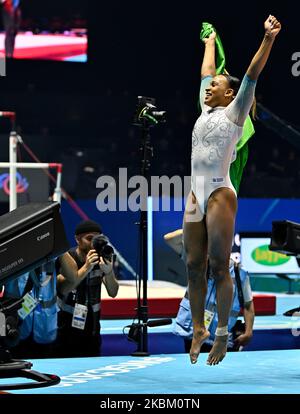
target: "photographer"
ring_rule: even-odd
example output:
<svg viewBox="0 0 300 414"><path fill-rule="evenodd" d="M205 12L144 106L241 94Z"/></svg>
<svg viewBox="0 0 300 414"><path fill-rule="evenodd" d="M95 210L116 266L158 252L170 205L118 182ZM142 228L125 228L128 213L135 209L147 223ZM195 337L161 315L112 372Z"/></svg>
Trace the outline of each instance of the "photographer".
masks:
<svg viewBox="0 0 300 414"><path fill-rule="evenodd" d="M227 351L238 351L250 342L253 334L253 327L255 314L249 277L247 273L230 259L230 265L229 267L230 275L234 283L233 299L230 312L228 325L229 335L227 347ZM207 277L208 281L207 283L208 287L205 302L205 318L206 328L211 334L201 347L201 352L208 352L211 350L215 336L215 331L217 326L218 320L216 309L216 283L212 276L208 265ZM185 295L180 304L173 330L173 333L183 338L185 345L185 351L189 353L191 345L193 334L191 309L187 290ZM164 239L169 246L184 260L183 253L182 228L165 235ZM242 307L245 325L237 318Z"/></svg>
<svg viewBox="0 0 300 414"><path fill-rule="evenodd" d="M58 336L56 353L62 357L72 357L99 356L101 344L100 330L101 302L101 293L102 281L110 297L116 297L119 286L113 270L112 248L108 244L107 239L103 234L99 224L91 220L86 220L77 225L74 235L78 246L68 251L72 261L68 266L62 263L57 278L58 302L60 309L58 317ZM92 247L96 247L97 251Z"/></svg>

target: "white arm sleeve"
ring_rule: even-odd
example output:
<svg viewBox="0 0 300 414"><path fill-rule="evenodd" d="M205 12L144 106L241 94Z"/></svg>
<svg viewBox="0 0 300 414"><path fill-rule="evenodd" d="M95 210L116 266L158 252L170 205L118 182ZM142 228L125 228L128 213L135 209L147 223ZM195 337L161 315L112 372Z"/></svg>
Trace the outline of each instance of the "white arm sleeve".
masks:
<svg viewBox="0 0 300 414"><path fill-rule="evenodd" d="M253 103L256 84L256 81L251 80L246 74L243 79L238 92L235 98L225 109L225 113L229 120L238 125L242 127L250 111L251 107Z"/></svg>

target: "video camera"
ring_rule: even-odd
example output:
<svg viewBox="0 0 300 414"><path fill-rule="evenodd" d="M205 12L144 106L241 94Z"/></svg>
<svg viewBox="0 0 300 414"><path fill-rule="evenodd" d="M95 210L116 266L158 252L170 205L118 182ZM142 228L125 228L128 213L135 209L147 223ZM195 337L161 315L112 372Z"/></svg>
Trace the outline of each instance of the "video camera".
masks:
<svg viewBox="0 0 300 414"><path fill-rule="evenodd" d="M8 282L13 282L24 274L42 266L50 264L59 256L69 250L69 245L60 214L60 205L56 202L49 202L45 203L28 203L0 217L0 289L2 286L0 297L0 366L1 378L25 377L33 382L1 384L1 390L38 388L57 384L61 381L58 376L51 374L46 374L31 370L32 363L27 361L13 359L8 348L16 345L19 339L19 322L18 311L21 307L24 298L3 297Z"/></svg>
<svg viewBox="0 0 300 414"><path fill-rule="evenodd" d="M296 256L300 257L300 224L290 221L287 220L283 221L272 221L272 227L271 244L269 245L269 249L284 254L291 256Z"/></svg>
<svg viewBox="0 0 300 414"><path fill-rule="evenodd" d="M155 105L155 99L150 97L138 96L138 103L136 108L136 112L134 118L133 125L140 126L146 126L144 125L152 126L156 125L160 123L166 122L166 111L159 111Z"/></svg>

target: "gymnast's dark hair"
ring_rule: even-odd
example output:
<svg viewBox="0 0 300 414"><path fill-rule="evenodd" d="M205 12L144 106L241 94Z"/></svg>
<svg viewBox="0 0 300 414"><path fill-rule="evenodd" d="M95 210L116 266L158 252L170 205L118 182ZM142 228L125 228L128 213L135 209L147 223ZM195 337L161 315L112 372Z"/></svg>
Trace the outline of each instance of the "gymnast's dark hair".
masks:
<svg viewBox="0 0 300 414"><path fill-rule="evenodd" d="M237 78L228 74L229 73L223 73L222 75L226 78L230 88L233 89L234 93L234 95L236 95L238 91L241 84L241 81ZM257 118L256 103L256 98L254 97L253 103L251 109L251 115L254 120Z"/></svg>
<svg viewBox="0 0 300 414"><path fill-rule="evenodd" d="M238 91L241 84L241 81L236 77L232 76L228 74L223 74L225 73L221 74L226 78L230 88L233 89L235 95L236 95Z"/></svg>

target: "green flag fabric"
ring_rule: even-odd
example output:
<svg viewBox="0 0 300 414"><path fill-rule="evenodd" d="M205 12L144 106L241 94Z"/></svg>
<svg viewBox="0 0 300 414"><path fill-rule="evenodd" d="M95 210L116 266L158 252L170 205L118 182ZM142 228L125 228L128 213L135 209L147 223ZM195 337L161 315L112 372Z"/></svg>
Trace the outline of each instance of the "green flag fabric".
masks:
<svg viewBox="0 0 300 414"><path fill-rule="evenodd" d="M253 135L255 131L253 124L249 115L248 116L244 124L243 133L241 137L236 146L237 153L235 161L231 163L230 170L230 177L233 185L237 192L239 191L240 184L244 168L246 164L248 157L248 141ZM202 28L200 34L200 39L202 40L207 37L214 31L216 32L216 74L228 73L225 68L226 62L224 49L219 35L213 25L207 22L202 22Z"/></svg>
<svg viewBox="0 0 300 414"><path fill-rule="evenodd" d="M226 62L224 49L219 35L213 25L207 22L203 22L202 24L202 28L200 34L200 39L203 41L204 38L209 37L209 36L213 31L216 32L216 39L215 41L217 49L216 58L216 74L220 74L224 73L225 67Z"/></svg>

